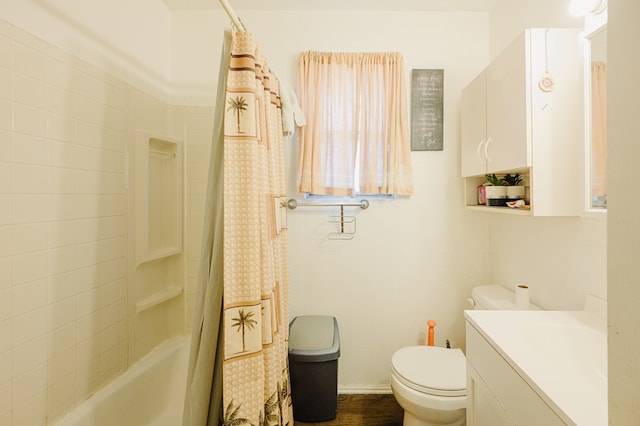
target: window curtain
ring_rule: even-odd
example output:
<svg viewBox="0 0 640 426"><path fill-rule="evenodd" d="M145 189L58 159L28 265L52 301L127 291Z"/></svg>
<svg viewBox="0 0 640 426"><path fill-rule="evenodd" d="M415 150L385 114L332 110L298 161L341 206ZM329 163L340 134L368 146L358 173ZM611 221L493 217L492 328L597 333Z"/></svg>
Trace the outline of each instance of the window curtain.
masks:
<svg viewBox="0 0 640 426"><path fill-rule="evenodd" d="M413 191L410 142L408 130L407 103L403 59L400 53L347 53L305 52L299 57L298 72L300 95L300 103L306 117L306 125L299 133L299 152L297 176L297 191L303 193L342 196L352 196L356 194L384 194L411 195Z"/></svg>
<svg viewBox="0 0 640 426"><path fill-rule="evenodd" d="M606 64L603 62L593 62L591 70L592 82L591 90L592 104L592 184L591 192L593 196L605 196L607 193L607 96L606 83Z"/></svg>

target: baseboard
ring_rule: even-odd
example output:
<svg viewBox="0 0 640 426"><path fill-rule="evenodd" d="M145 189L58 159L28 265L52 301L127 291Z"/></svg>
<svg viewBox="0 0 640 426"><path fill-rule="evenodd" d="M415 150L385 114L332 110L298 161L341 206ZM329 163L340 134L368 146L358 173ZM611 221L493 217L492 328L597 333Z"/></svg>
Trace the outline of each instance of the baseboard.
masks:
<svg viewBox="0 0 640 426"><path fill-rule="evenodd" d="M392 392L390 385L338 385L338 393L341 394L391 394Z"/></svg>

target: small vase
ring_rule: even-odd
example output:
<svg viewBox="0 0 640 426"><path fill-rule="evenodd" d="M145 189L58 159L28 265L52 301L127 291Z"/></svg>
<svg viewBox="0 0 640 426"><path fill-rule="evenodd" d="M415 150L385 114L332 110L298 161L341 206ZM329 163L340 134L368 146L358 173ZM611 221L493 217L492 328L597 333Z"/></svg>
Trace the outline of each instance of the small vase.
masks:
<svg viewBox="0 0 640 426"><path fill-rule="evenodd" d="M506 196L507 200L513 200L524 199L525 197L525 187L523 186L506 186Z"/></svg>
<svg viewBox="0 0 640 426"><path fill-rule="evenodd" d="M503 186L486 186L485 189L486 197L487 201L487 205L492 206L504 206L506 197L507 197L506 192L507 187Z"/></svg>

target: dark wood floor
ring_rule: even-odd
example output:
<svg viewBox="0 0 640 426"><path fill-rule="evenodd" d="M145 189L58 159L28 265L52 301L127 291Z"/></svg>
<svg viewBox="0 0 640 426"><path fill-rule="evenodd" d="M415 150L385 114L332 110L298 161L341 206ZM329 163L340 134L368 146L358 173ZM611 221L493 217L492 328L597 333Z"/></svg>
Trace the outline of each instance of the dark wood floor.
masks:
<svg viewBox="0 0 640 426"><path fill-rule="evenodd" d="M343 395L338 395L337 408L337 416L334 420L316 423L295 422L295 426L360 426L402 426L403 415L404 413L402 409L391 394L368 394L364 395L356 394L345 394Z"/></svg>

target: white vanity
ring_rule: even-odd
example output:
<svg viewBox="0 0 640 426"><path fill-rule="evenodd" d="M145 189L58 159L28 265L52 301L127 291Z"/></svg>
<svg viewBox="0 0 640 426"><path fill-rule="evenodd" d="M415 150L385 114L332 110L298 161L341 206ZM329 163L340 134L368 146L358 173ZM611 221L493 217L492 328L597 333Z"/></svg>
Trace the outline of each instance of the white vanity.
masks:
<svg viewBox="0 0 640 426"><path fill-rule="evenodd" d="M595 298L588 297L585 311L465 311L466 324L467 388L467 426L521 425L577 425L584 426L607 425L607 344L605 302Z"/></svg>

